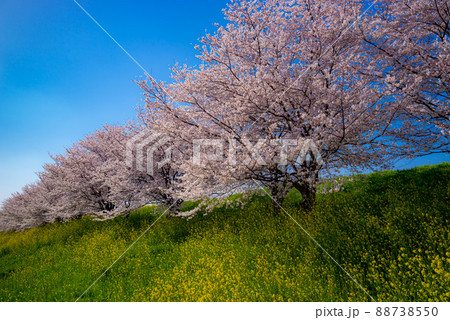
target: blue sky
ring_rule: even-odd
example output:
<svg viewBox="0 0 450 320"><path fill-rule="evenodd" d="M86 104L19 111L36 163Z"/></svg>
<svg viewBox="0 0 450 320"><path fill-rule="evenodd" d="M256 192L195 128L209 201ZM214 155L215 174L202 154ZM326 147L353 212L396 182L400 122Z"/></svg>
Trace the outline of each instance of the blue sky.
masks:
<svg viewBox="0 0 450 320"><path fill-rule="evenodd" d="M145 73L71 0L0 0L0 202L9 196L11 192L18 191L26 184L36 180L35 172L40 171L44 163L52 161L48 155L64 152L64 148L105 124L118 124L135 117L135 108L140 102L142 97L140 88L133 82ZM169 80L170 69L176 62L196 64L194 45L206 30L214 32L214 22L223 23L222 10L226 5L226 1L135 1L77 0L155 79Z"/></svg>
<svg viewBox="0 0 450 320"><path fill-rule="evenodd" d="M118 124L135 117L135 108L141 101L141 89L133 82L143 75L143 71L71 0L0 0L0 202L26 184L34 181L43 164L50 161L49 154L63 153L65 148L105 124ZM170 68L177 62L192 65L198 63L193 46L206 31L213 32L215 28L212 23L224 23L221 9L226 6L226 0L194 1L144 1L130 0L116 1L94 0L77 0L155 79L169 80ZM450 160L440 154L411 161L400 161L397 168L406 168L418 165L438 163Z"/></svg>

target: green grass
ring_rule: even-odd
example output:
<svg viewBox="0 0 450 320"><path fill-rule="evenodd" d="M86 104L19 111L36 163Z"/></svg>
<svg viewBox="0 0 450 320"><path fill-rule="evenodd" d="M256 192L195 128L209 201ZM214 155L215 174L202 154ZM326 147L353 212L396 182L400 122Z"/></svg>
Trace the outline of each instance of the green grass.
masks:
<svg viewBox="0 0 450 320"><path fill-rule="evenodd" d="M268 197L255 196L250 204L243 209L218 208L208 215L199 215L189 220L172 217L163 217L82 297L80 301L370 301L369 297L283 212L272 210ZM320 196L315 210L307 216L297 209L298 195L292 192L283 204L287 211L378 301L450 301L450 271L449 226L450 216L450 164L434 165L396 172L392 171L368 175L366 180L346 184L344 191ZM144 208L126 218L103 222L85 218L67 223L56 223L18 233L0 233L0 301L75 301L85 290L158 216L150 214L155 208Z"/></svg>

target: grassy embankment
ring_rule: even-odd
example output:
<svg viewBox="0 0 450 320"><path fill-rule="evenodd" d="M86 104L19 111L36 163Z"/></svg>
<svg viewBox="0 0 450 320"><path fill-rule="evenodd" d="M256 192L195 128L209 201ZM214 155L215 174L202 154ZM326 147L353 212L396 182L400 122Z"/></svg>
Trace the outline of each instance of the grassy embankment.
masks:
<svg viewBox="0 0 450 320"><path fill-rule="evenodd" d="M88 291L81 301L370 301L369 297L335 264L305 234L291 219L281 212L272 212L268 197L257 197L244 209L220 208L205 216L199 215L188 221L174 217L162 217L143 238ZM450 301L450 246L449 232L450 210L450 164L435 165L400 171L371 174L363 181L346 184L345 191L319 196L315 211L307 216L295 208L298 195L292 192L283 204L286 209L377 301ZM144 208L128 217L104 222L93 221L87 218L62 224L57 223L18 233L0 233L0 301L74 301L157 217Z"/></svg>

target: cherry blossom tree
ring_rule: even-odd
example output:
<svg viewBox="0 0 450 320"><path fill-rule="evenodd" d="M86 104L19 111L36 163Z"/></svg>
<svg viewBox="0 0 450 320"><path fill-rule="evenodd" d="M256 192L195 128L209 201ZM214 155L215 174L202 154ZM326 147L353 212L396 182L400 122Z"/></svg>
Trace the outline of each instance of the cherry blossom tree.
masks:
<svg viewBox="0 0 450 320"><path fill-rule="evenodd" d="M381 0L374 6L374 10L367 19L369 27L361 31L368 51L373 56L373 64L370 70L378 75L380 81L387 89L396 93L396 99L401 102L402 112L402 123L394 133L396 138L404 142L402 150L408 156L420 155L450 151L450 105L450 3L446 0Z"/></svg>
<svg viewBox="0 0 450 320"><path fill-rule="evenodd" d="M138 121L125 126L106 126L76 143L63 154L52 157L53 163L44 165L37 182L26 186L3 203L0 216L0 229L5 230L19 230L55 221L64 221L84 215L92 215L100 219L115 218L148 203L156 203L177 209L182 200L208 200L237 192L265 190L272 196L274 204L280 204L293 187L302 194L302 207L306 212L313 207L318 183L334 177L344 169L355 170L389 168L394 159L449 151L449 75L450 69L449 40L450 8L447 0L384 0L371 4L365 1L323 0L256 0L232 2L224 12L228 23L202 38L198 51L199 65L192 67L176 65L173 69L173 81L169 83L158 82L151 77L139 83L145 94L145 104L138 109ZM161 139L156 145L140 147L152 149L147 165L157 163L152 173L127 164L127 145L135 136L147 131ZM169 143L172 150L171 158L167 159L167 147L162 143ZM146 150L142 149L131 152L136 157Z"/></svg>
<svg viewBox="0 0 450 320"><path fill-rule="evenodd" d="M364 71L372 65L372 56L365 51L359 29L365 27L363 16L366 4L358 1L269 1L234 1L224 13L229 24L217 28L216 32L201 39L202 47L198 46L200 63L198 67L176 66L173 70L173 84L159 83L150 78L140 84L146 96L146 103L139 111L144 123L150 123L172 138L178 150L185 150L177 165L183 173L183 196L195 199L228 193L237 188L267 186L276 202L281 202L292 186L302 193L304 209L309 210L314 203L317 183L323 178L330 177L343 168L377 168L389 165L395 143L389 136L399 118L397 104L392 103L392 93L379 83L374 75ZM214 153L215 157L205 156L200 163L192 158L195 141L217 141L216 146L204 146L206 152ZM307 157L298 157L306 143L312 141L318 152L306 151Z"/></svg>
<svg viewBox="0 0 450 320"><path fill-rule="evenodd" d="M2 203L2 208L0 212L0 231L17 230L22 230L40 225L49 222L55 222L54 218L48 215L48 209L46 201L44 197L43 186L38 183L33 183L25 186L20 193L16 193Z"/></svg>
<svg viewBox="0 0 450 320"><path fill-rule="evenodd" d="M45 164L42 172L38 173L39 180L35 183L25 186L21 193L15 193L3 203L0 218L0 228L4 230L21 230L56 221L64 221L86 215L90 215L100 219L110 219L120 215L127 215L133 210L150 203L154 203L169 206L179 203L171 197L169 191L177 174L169 165L159 168L151 175L146 172L139 171L126 165L126 143L133 134L132 128L127 128L120 126L106 126L76 143L63 154L52 156L53 163Z"/></svg>
<svg viewBox="0 0 450 320"><path fill-rule="evenodd" d="M105 126L102 130L98 130L93 134L88 136L68 149L65 154L53 157L54 163L45 167L45 172L40 176L43 181L54 179L59 184L58 188L65 199L57 210L71 215L75 214L82 215L90 214L105 218L112 218L118 215L127 214L131 211L146 204L154 202L162 204L172 204L173 200L168 193L172 181L170 175L174 174L167 166L155 171L152 175L139 171L132 167L127 166L125 159L126 155L126 143L132 134L123 127L119 126Z"/></svg>

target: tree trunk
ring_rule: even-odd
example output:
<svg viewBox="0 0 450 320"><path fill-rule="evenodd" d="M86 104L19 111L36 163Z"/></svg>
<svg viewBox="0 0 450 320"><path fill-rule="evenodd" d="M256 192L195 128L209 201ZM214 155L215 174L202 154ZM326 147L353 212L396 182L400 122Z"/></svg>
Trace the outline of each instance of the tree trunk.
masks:
<svg viewBox="0 0 450 320"><path fill-rule="evenodd" d="M271 200L273 208L277 210L280 209L280 205L281 207L284 200L284 199L283 195L279 192L278 188L271 188L270 192L271 196Z"/></svg>
<svg viewBox="0 0 450 320"><path fill-rule="evenodd" d="M270 193L271 197L272 205L275 211L277 211L281 210L283 203L283 202L287 195L290 190L290 188L287 183L279 182L275 182L277 183L273 183L270 187Z"/></svg>
<svg viewBox="0 0 450 320"><path fill-rule="evenodd" d="M167 199L166 203L165 203L168 208L171 208L168 210L172 213L176 214L179 212L181 205L183 202L183 200L181 199L175 199L171 197Z"/></svg>
<svg viewBox="0 0 450 320"><path fill-rule="evenodd" d="M308 182L305 182L301 184L296 182L297 183L293 183L294 187L299 191L302 196L302 201L300 204L300 208L307 213L310 212L313 208L315 204L316 198L316 188L314 183L314 185Z"/></svg>

